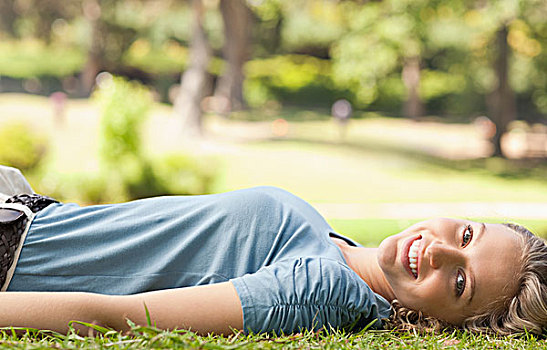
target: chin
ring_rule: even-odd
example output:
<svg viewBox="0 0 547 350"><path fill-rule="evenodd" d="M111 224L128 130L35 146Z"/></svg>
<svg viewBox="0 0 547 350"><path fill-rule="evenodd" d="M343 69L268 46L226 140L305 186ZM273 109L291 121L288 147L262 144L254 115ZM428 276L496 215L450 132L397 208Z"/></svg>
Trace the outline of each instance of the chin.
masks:
<svg viewBox="0 0 547 350"><path fill-rule="evenodd" d="M380 244L378 248L377 259L379 265L383 272L386 273L386 269L393 266L396 262L397 254L397 241L396 236L389 236L383 240Z"/></svg>

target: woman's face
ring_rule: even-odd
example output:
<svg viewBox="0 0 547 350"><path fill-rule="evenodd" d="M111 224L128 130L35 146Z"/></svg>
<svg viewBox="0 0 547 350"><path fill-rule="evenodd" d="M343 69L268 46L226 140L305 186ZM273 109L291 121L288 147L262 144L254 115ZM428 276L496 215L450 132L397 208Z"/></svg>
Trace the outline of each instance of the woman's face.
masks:
<svg viewBox="0 0 547 350"><path fill-rule="evenodd" d="M440 218L415 224L399 234L389 237L382 242L378 251L378 262L398 301L405 307L421 311L425 314L444 320L459 326L465 318L477 314L486 306L502 297L515 295L517 288L516 277L519 271L522 246L517 234L505 226L498 224L485 224L462 220Z"/></svg>

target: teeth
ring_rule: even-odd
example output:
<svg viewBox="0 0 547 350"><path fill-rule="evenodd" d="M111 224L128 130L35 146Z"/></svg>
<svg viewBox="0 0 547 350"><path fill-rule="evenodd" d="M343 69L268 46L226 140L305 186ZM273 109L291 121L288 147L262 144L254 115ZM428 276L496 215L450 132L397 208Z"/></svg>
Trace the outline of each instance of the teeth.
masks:
<svg viewBox="0 0 547 350"><path fill-rule="evenodd" d="M408 256L409 258L409 265L412 272L415 277L417 277L417 265L418 247L421 241L421 237L420 239L415 240L412 244L409 250Z"/></svg>

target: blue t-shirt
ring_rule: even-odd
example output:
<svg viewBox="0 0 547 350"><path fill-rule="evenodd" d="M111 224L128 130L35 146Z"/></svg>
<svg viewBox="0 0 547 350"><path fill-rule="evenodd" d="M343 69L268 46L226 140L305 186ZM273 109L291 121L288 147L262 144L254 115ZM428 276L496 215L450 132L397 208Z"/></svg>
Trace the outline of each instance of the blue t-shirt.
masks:
<svg viewBox="0 0 547 350"><path fill-rule="evenodd" d="M281 189L270 187L260 187L214 195L159 197L125 203L82 207L75 204L53 204L40 211L32 223L13 276L7 291L81 291L108 294L132 294L147 291L232 281L242 304L245 331L295 332L302 328L318 329L324 326L358 329L373 323L376 328L382 327L379 319L389 317L390 304L372 290L346 263L340 250L329 237L333 230L319 213L303 200Z"/></svg>

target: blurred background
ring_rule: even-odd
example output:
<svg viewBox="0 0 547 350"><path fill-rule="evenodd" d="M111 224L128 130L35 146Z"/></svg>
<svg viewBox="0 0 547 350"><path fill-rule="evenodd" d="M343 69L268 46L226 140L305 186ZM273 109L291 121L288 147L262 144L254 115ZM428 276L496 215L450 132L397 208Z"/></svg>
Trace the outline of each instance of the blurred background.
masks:
<svg viewBox="0 0 547 350"><path fill-rule="evenodd" d="M338 231L371 246L422 218L450 216L495 222L518 222L547 238L547 2L540 0L353 0L0 0L0 163L21 168L37 192L63 200L87 204L117 202L158 195L215 193L259 185L282 186L312 203Z"/></svg>

